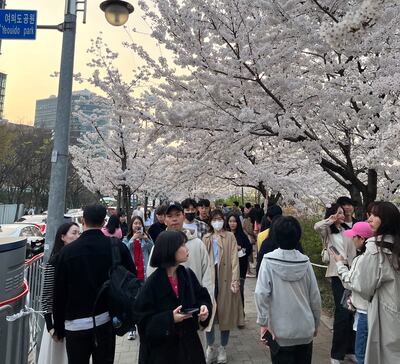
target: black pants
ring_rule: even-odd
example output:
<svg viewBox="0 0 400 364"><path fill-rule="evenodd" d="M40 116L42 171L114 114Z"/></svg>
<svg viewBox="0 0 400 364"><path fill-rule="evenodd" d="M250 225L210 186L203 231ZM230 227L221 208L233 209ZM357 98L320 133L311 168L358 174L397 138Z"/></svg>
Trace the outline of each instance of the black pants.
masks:
<svg viewBox="0 0 400 364"><path fill-rule="evenodd" d="M312 352L313 342L303 345L289 346L285 347L281 347L276 355L271 355L272 364L311 364L312 360Z"/></svg>
<svg viewBox="0 0 400 364"><path fill-rule="evenodd" d="M109 322L96 328L96 332L98 345L95 347L93 329L78 331L66 331L66 347L69 364L89 364L90 357L92 356L92 360L93 364L114 364L115 344L116 341L111 322Z"/></svg>
<svg viewBox="0 0 400 364"><path fill-rule="evenodd" d="M353 323L354 315L348 310L342 307L340 303L343 295L344 289L343 285L338 277L331 277L331 284L335 305L332 345L331 352L331 358L339 360L343 360L346 354L354 354L355 338L355 334L353 330Z"/></svg>

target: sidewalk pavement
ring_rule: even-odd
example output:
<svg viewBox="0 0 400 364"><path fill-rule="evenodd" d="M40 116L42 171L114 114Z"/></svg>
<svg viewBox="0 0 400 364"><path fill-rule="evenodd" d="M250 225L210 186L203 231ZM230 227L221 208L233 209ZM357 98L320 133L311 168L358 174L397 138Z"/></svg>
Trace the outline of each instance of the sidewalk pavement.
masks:
<svg viewBox="0 0 400 364"><path fill-rule="evenodd" d="M228 364L271 364L269 351L264 345L259 342L259 327L256 323L256 311L254 301L254 294L256 278L247 278L245 285L245 301L246 325L244 329L236 329L231 332L229 343L227 348ZM318 335L314 341L313 354L313 364L330 364L330 350L332 337L331 330L323 323L321 323ZM126 335L122 338L118 338L117 343L115 360L115 364L136 364L138 360L139 337L134 341L128 341ZM217 334L217 340L219 339Z"/></svg>

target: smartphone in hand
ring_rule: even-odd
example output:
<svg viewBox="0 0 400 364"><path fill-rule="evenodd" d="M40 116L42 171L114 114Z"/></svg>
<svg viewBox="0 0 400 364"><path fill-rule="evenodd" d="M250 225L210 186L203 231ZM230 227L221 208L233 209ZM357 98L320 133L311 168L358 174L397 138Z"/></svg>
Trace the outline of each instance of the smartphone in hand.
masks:
<svg viewBox="0 0 400 364"><path fill-rule="evenodd" d="M199 308L184 308L186 309L181 309L180 313L181 312L183 314L191 314L198 313L200 311Z"/></svg>
<svg viewBox="0 0 400 364"><path fill-rule="evenodd" d="M331 246L333 245L329 246L329 248L334 254L339 255L340 255L339 251L333 246Z"/></svg>
<svg viewBox="0 0 400 364"><path fill-rule="evenodd" d="M262 337L263 340L266 340L266 342L270 349L272 354L275 355L277 354L280 348L280 346L274 338L273 340L272 334L267 330Z"/></svg>

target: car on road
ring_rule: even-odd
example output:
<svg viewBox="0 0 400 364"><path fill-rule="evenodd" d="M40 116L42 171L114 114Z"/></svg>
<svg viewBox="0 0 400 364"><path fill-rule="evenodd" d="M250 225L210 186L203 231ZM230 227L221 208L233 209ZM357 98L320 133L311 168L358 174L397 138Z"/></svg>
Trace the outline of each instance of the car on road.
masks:
<svg viewBox="0 0 400 364"><path fill-rule="evenodd" d="M39 227L40 231L44 235L46 231L47 216L46 214L42 214L40 215L25 215L20 218L15 222L17 223L30 224L34 224Z"/></svg>
<svg viewBox="0 0 400 364"><path fill-rule="evenodd" d="M44 248L45 238L41 232L39 227L35 224L31 224L22 222L24 223L4 224L0 225L0 237L21 237L26 238L27 244L26 254L26 258L29 259L38 254L44 252Z"/></svg>

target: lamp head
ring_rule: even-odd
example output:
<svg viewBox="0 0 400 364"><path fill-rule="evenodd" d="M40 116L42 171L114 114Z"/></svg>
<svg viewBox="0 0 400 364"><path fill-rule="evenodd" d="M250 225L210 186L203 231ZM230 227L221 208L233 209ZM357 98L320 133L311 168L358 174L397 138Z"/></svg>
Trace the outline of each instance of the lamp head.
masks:
<svg viewBox="0 0 400 364"><path fill-rule="evenodd" d="M118 0L105 0L100 5L101 10L104 11L106 19L111 25L118 26L124 25L127 21L130 13L134 12L134 7L129 3L124 1Z"/></svg>

